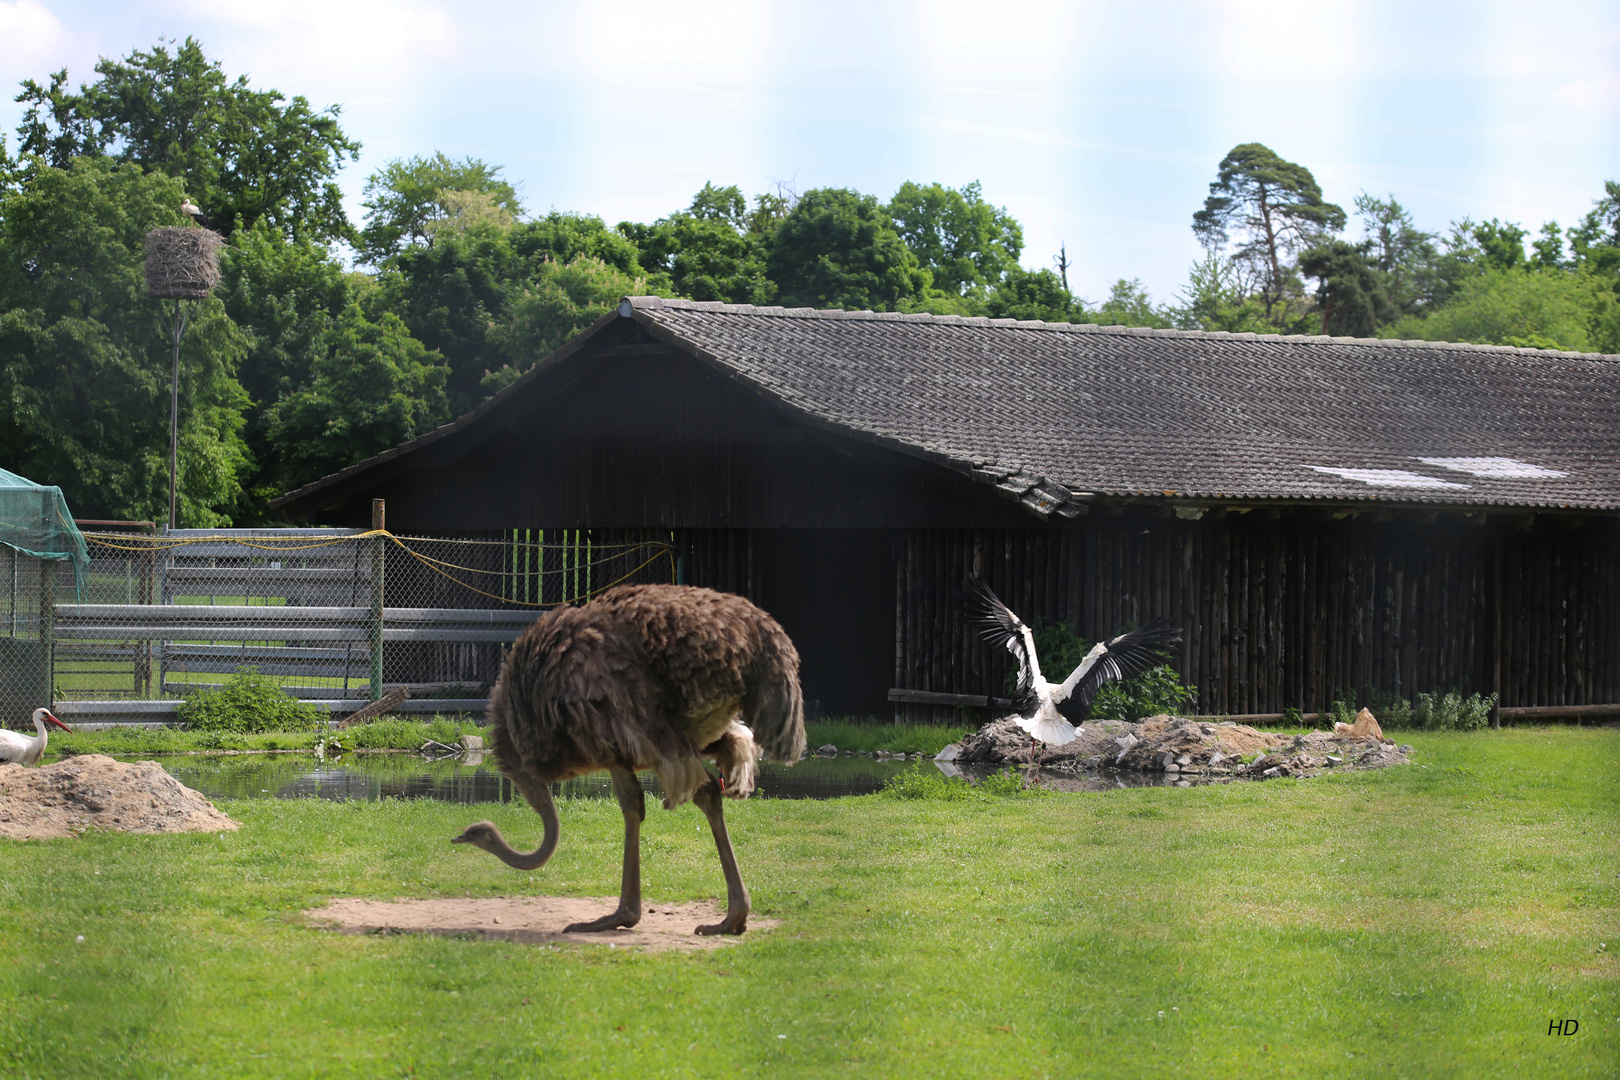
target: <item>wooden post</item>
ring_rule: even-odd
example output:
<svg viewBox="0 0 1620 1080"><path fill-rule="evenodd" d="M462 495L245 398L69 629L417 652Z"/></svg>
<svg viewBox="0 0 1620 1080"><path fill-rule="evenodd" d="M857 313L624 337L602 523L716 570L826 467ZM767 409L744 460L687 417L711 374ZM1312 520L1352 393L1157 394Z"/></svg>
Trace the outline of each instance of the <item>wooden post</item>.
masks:
<svg viewBox="0 0 1620 1080"><path fill-rule="evenodd" d="M54 708L54 633L56 562L43 558L40 562L41 572L40 595L40 636L42 651L42 666L44 677L44 686L40 689L43 702L47 707Z"/></svg>
<svg viewBox="0 0 1620 1080"><path fill-rule="evenodd" d="M385 550L386 538L380 535L372 538L370 637L370 700L376 702L382 698L383 666L383 619ZM371 530L378 531L385 529L385 499L372 499Z"/></svg>
<svg viewBox="0 0 1620 1080"><path fill-rule="evenodd" d="M1493 583L1492 596L1493 618L1492 673L1492 690L1495 698L1490 715L1490 727L1501 728L1502 659L1503 639L1503 574L1504 540L1499 534L1494 540L1493 551Z"/></svg>

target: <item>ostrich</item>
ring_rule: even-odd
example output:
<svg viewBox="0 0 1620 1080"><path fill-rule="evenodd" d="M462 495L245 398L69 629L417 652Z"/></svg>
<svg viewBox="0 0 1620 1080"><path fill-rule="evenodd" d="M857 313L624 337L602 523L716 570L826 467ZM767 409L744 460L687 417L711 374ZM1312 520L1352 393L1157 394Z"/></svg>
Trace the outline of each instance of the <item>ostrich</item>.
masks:
<svg viewBox="0 0 1620 1080"><path fill-rule="evenodd" d="M720 923L697 927L698 934L743 934L751 905L723 821L721 797L743 798L752 792L761 748L786 765L797 763L805 744L797 652L778 623L744 598L700 588L660 585L614 587L584 606L558 608L543 615L515 642L491 694L492 749L500 767L543 820L544 838L530 854L514 850L490 821L474 824L452 840L483 848L518 870L542 867L557 846L559 827L549 783L605 768L610 772L626 827L619 908L597 920L569 925L564 932L596 932L635 926L641 917L639 835L646 808L637 769L652 769L663 783L666 810L692 800L708 819L727 885L727 913ZM702 761L706 758L717 764L721 777L712 779Z"/></svg>
<svg viewBox="0 0 1620 1080"><path fill-rule="evenodd" d="M48 740L46 722L71 733L70 728L62 722L47 708L37 708L31 718L38 734L37 739L9 730L0 730L0 764L15 762L22 765L31 765L37 762L46 749Z"/></svg>
<svg viewBox="0 0 1620 1080"><path fill-rule="evenodd" d="M1071 742L1084 729L1071 723L1059 709L1065 703L1078 720L1083 717L1102 684L1150 669L1163 661L1168 647L1180 641L1181 630L1169 628L1163 618L1094 646L1062 684L1050 683L1042 676L1031 629L976 575L969 575L968 617L981 626L981 637L1005 647L1019 663L1019 677L1013 696L1016 720L1032 737L1032 760L1036 743L1058 746Z"/></svg>

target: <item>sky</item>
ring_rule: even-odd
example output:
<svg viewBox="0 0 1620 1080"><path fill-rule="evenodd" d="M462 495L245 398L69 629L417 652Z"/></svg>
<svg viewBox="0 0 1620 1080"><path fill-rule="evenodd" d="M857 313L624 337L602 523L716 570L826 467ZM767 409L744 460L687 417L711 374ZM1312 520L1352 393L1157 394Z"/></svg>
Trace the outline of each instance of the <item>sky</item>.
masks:
<svg viewBox="0 0 1620 1080"><path fill-rule="evenodd" d="M1350 210L1358 192L1395 197L1431 232L1463 217L1573 224L1620 172L1620 5L1610 0L1423 0L1274 0L907 2L901 0L524 2L368 0L0 0L0 86L67 68L72 84L93 80L95 61L193 35L229 75L342 110L342 127L364 150L340 177L356 222L365 178L391 160L440 151L501 166L533 213L556 209L647 222L684 207L707 180L756 191L841 186L887 198L905 181L982 184L984 196L1023 223L1026 267L1043 267L1065 246L1074 292L1096 303L1119 277L1140 279L1157 301L1173 300L1200 252L1189 227L1223 155L1237 143L1260 142L1312 171L1328 199ZM12 133L22 113L9 91L0 102L0 130Z"/></svg>

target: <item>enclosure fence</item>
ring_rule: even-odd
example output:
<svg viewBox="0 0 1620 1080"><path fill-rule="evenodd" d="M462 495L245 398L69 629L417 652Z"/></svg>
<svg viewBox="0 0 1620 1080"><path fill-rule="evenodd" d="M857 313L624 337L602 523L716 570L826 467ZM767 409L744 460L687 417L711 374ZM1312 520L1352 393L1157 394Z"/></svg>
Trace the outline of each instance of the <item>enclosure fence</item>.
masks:
<svg viewBox="0 0 1620 1080"><path fill-rule="evenodd" d="M53 704L62 719L112 722L169 719L179 700L217 687L245 668L272 679L286 692L329 711L350 711L401 687L411 695L398 712L481 712L507 646L546 608L584 601L620 583L675 581L675 546L665 539L604 542L589 530L517 530L476 538L397 536L384 530L294 530L176 530L165 533L85 532L91 559L81 594L75 595L62 568L0 548L0 570L0 720L15 726L40 704Z"/></svg>

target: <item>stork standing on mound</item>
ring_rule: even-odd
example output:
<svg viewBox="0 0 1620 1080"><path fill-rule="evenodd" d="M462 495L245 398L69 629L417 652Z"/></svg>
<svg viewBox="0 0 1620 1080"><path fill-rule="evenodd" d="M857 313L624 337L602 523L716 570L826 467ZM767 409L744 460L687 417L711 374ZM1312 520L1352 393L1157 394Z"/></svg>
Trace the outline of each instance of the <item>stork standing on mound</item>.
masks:
<svg viewBox="0 0 1620 1080"><path fill-rule="evenodd" d="M531 854L513 850L490 821L472 825L452 841L484 848L518 870L542 867L555 849L560 828L549 784L601 769L610 771L626 827L619 908L599 920L567 926L564 932L595 932L634 926L641 917L639 833L646 809L637 770L652 769L664 787L666 810L692 800L709 821L727 884L727 912L721 923L697 927L698 934L743 934L750 905L723 820L721 797L744 798L753 791L760 748L788 766L798 762L805 746L798 654L779 623L744 598L700 588L646 584L613 588L585 606L557 608L541 616L515 643L491 694L492 750L501 769L543 820L544 840ZM721 778L710 777L703 759L715 762Z"/></svg>
<svg viewBox="0 0 1620 1080"><path fill-rule="evenodd" d="M71 728L61 721L47 708L38 708L33 713L32 720L38 734L37 738L31 738L23 734L9 730L0 729L0 764L13 763L32 765L36 763L46 750L48 740L46 722L71 733Z"/></svg>
<svg viewBox="0 0 1620 1080"><path fill-rule="evenodd" d="M1144 672L1166 661L1169 647L1181 640L1181 630L1169 627L1165 618L1156 619L1143 627L1095 645L1061 684L1049 683L1042 675L1031 629L976 575L969 575L968 614L986 640L1003 646L1013 655L1019 666L1018 682L1013 693L1014 718L1032 737L1031 758L1035 760L1036 743L1061 747L1084 731L1063 714L1066 710L1078 720L1083 719L1097 693L1106 682Z"/></svg>

